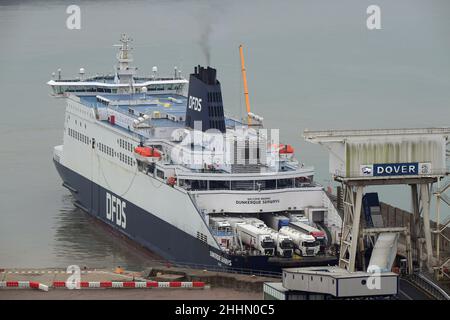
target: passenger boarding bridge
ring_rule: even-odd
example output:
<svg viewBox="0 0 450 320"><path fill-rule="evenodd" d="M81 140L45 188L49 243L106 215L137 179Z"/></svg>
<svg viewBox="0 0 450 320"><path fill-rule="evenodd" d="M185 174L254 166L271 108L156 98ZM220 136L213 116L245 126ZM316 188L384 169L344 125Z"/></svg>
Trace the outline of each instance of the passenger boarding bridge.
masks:
<svg viewBox="0 0 450 320"><path fill-rule="evenodd" d="M411 240L411 248L408 253L409 273L413 268L413 262L417 262L421 268L430 269L438 263L433 255L432 232L430 225L430 213L431 193L434 185L444 180L450 174L446 159L450 132L450 128L425 128L421 129L334 130L320 131L304 131L304 137L307 141L324 146L329 152L330 173L336 181L342 183L344 194L344 218L339 261L339 266L350 271L356 271L357 255L364 252L364 237L370 235L378 235L370 263L372 267L377 266L383 270L390 270L397 250L397 242L400 234ZM414 224L400 228L381 227L361 229L361 210L363 193L366 186L394 185L410 185L413 206ZM439 192L446 190L438 188Z"/></svg>

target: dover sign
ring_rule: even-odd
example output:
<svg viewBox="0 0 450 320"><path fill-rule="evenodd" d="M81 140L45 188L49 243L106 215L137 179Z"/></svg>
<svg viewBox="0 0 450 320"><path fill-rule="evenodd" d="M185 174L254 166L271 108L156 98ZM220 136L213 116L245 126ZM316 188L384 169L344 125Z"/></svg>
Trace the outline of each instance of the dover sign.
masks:
<svg viewBox="0 0 450 320"><path fill-rule="evenodd" d="M360 165L360 174L363 176L401 176L422 175L431 174L431 163L420 163L417 162L413 163L387 163L367 165Z"/></svg>

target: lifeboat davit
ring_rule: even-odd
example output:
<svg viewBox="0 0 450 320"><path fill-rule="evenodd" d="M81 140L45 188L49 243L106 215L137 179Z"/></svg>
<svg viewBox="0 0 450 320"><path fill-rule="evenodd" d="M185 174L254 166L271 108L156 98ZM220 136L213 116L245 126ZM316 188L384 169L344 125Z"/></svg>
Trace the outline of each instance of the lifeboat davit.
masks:
<svg viewBox="0 0 450 320"><path fill-rule="evenodd" d="M152 147L144 146L139 146L134 149L135 156L137 160L148 163L153 163L157 161L161 158L161 152L157 149Z"/></svg>

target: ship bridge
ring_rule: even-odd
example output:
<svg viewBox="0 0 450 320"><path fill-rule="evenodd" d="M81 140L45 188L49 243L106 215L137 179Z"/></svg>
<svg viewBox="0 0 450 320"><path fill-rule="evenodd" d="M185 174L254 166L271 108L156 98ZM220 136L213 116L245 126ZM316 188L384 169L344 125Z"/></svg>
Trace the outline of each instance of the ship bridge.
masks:
<svg viewBox="0 0 450 320"><path fill-rule="evenodd" d="M87 77L85 68L80 68L78 77L64 79L62 76L62 70L58 68L58 74L54 73L52 75L53 79L46 83L52 88L52 94L55 96L63 96L69 93L80 94L94 94L92 93L105 94L136 93L148 91L158 93L170 92L175 94L182 94L188 81L182 77L181 72L177 67L174 67L174 73L172 77L163 77L159 75L157 66L152 67L152 74L149 76L136 76L137 68L130 65L133 61L130 43L133 40L125 34L121 34L120 43L113 46L119 48L116 58L117 62L114 74L98 75Z"/></svg>

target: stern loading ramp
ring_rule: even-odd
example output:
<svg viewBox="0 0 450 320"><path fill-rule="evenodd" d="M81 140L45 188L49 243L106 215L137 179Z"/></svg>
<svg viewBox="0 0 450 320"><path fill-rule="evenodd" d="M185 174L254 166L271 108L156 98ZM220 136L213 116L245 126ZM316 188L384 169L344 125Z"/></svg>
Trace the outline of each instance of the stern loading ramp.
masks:
<svg viewBox="0 0 450 320"><path fill-rule="evenodd" d="M397 247L398 243L399 235L398 233L389 233L383 232L379 234L379 235L374 246L367 270L369 272L375 271L382 272L388 272L392 269L397 253Z"/></svg>
<svg viewBox="0 0 450 320"><path fill-rule="evenodd" d="M368 272L387 272L391 271L396 258L399 238L399 232L391 227L390 232L383 232L385 225L381 213L380 205L377 193L366 193L362 199L365 222L367 228L365 233L371 243L373 249L367 269ZM378 237L376 239L377 228L380 228ZM406 230L398 230L401 232Z"/></svg>

